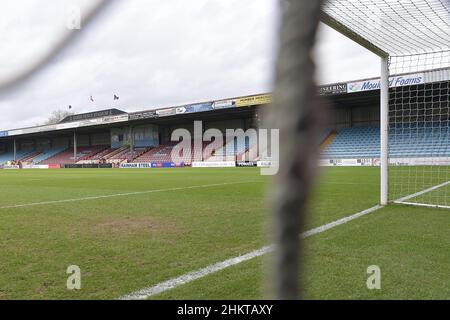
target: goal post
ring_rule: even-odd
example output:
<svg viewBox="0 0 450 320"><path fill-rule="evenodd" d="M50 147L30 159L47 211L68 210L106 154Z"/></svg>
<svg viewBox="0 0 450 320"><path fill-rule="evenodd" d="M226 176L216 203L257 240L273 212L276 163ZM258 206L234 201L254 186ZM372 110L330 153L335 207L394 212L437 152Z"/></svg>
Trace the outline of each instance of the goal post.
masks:
<svg viewBox="0 0 450 320"><path fill-rule="evenodd" d="M388 155L389 151L389 80L389 57L386 56L381 58L380 97L380 205L388 205L388 183L389 179L388 172L389 159Z"/></svg>

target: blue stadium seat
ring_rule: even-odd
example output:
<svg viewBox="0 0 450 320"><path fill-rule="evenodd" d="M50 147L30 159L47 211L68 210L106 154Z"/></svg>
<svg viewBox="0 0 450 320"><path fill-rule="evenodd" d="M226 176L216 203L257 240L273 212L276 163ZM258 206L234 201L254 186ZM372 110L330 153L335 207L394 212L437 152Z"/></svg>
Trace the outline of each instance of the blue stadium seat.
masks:
<svg viewBox="0 0 450 320"><path fill-rule="evenodd" d="M389 148L391 157L414 157L437 156L450 156L450 129L446 121L438 123L406 123L396 124L391 127L389 131ZM380 129L377 127L355 127L351 128L346 128L339 131L333 142L324 149L321 156L326 159L341 158L368 158L380 156Z"/></svg>

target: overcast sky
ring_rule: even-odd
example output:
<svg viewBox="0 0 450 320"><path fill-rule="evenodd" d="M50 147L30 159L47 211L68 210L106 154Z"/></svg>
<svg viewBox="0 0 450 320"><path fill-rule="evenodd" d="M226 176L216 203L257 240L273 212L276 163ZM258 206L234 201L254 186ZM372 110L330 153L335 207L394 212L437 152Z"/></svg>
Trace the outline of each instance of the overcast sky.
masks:
<svg viewBox="0 0 450 320"><path fill-rule="evenodd" d="M277 48L277 28L279 21L278 0L117 0L89 27L84 30L82 36L35 77L12 92L0 96L0 130L31 126L45 121L53 110L73 107L72 111L79 113L115 107L127 111L140 110L270 91L272 87L273 66ZM6 78L38 57L51 47L66 30L67 13L73 4L81 5L83 13L87 4L92 4L92 0L53 1L32 0L2 2L0 13L0 79ZM378 76L379 58L326 26L321 25L316 51L319 84ZM121 98L113 102L114 93ZM89 99L92 94L94 102Z"/></svg>

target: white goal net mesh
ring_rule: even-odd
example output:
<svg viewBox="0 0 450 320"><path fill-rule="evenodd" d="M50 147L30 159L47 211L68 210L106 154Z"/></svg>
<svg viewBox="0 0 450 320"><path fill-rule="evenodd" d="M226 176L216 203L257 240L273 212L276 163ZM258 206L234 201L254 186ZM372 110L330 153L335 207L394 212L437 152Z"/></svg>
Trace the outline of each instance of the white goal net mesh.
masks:
<svg viewBox="0 0 450 320"><path fill-rule="evenodd" d="M388 197L391 202L432 206L450 207L450 100L449 96L450 70L450 3L446 0L331 0L323 8L322 20L332 27L381 57L389 57L389 153Z"/></svg>
<svg viewBox="0 0 450 320"><path fill-rule="evenodd" d="M390 62L391 82L389 93L389 196L391 201L398 202L427 205L450 206L450 67L450 50L437 53L396 57L392 57ZM412 85L398 85L402 81L412 83Z"/></svg>

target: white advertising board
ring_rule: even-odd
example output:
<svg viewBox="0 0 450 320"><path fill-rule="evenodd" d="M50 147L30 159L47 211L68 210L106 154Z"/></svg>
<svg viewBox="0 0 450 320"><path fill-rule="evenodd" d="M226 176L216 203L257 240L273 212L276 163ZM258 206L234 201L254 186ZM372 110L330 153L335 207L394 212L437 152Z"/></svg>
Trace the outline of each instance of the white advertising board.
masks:
<svg viewBox="0 0 450 320"><path fill-rule="evenodd" d="M237 164L233 161L217 162L210 162L207 161L203 162L192 162L192 167L206 167L210 168L215 167L235 167L236 165Z"/></svg>

